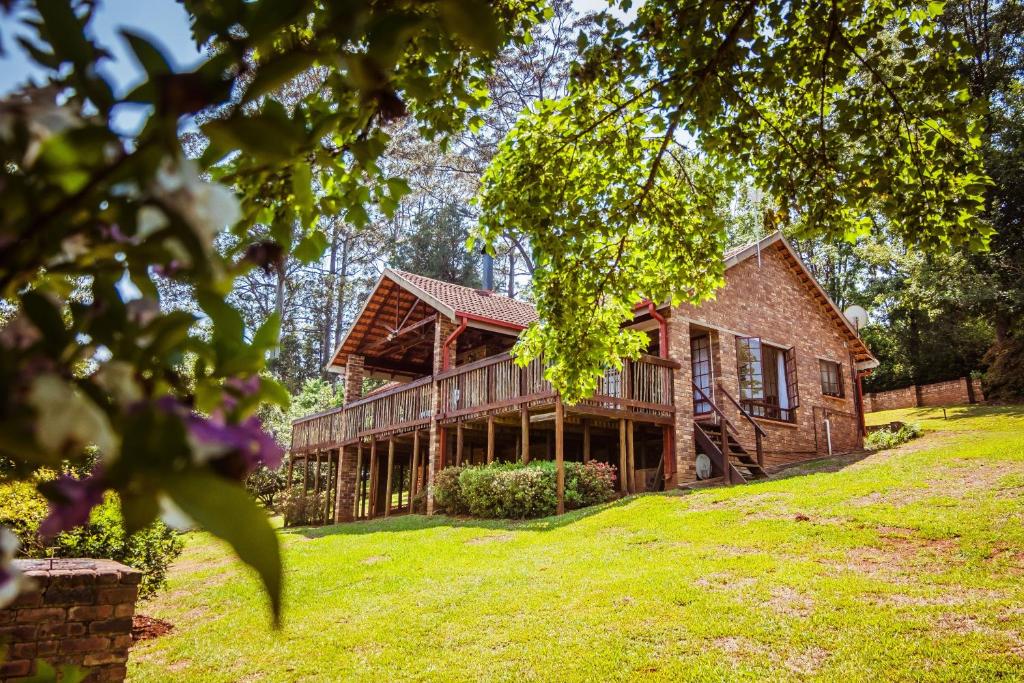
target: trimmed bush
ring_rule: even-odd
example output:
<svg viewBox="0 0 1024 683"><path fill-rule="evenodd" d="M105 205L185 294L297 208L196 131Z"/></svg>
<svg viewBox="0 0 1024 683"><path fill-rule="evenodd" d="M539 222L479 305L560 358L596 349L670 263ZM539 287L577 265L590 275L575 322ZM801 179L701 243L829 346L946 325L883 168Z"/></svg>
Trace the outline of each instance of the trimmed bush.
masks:
<svg viewBox="0 0 1024 683"><path fill-rule="evenodd" d="M304 495L300 486L283 491L276 496L275 510L283 516L286 524L290 526L297 526L311 523L323 515L326 502L326 492L322 491L318 494L311 491Z"/></svg>
<svg viewBox="0 0 1024 683"><path fill-rule="evenodd" d="M139 596L143 598L150 596L164 586L169 565L182 553L183 542L179 533L158 521L131 535L127 535L116 494L108 493L103 503L93 510L88 524L60 534L51 543L46 556L73 558L82 557L112 559L144 572L139 589Z"/></svg>
<svg viewBox="0 0 1024 683"><path fill-rule="evenodd" d="M44 498L28 482L14 482L0 486L0 525L11 529L21 540L21 555L29 558L78 557L116 560L141 571L143 576L139 591L140 597L147 597L164 586L169 565L181 552L183 545L179 534L159 521L132 535L127 535L116 494L108 493L103 502L93 510L88 523L69 532L65 532L48 541L43 541L38 534L39 525L46 515L48 507Z"/></svg>
<svg viewBox="0 0 1024 683"><path fill-rule="evenodd" d="M919 425L915 423L905 424L895 431L888 429L884 429L871 432L865 439L865 448L873 450L883 450L893 448L920 436L922 431Z"/></svg>
<svg viewBox="0 0 1024 683"><path fill-rule="evenodd" d="M434 490L435 504L439 510L452 514L468 514L468 509L460 487L459 478L465 468L452 466L443 469L435 474L434 481Z"/></svg>
<svg viewBox="0 0 1024 683"><path fill-rule="evenodd" d="M528 465L516 464L495 464L471 467L452 467L442 470L435 478L435 503L448 514L468 514L476 517L517 519L541 517L555 514L557 507L557 472L555 463L548 461L536 461ZM565 466L565 504L567 509L575 509L605 502L614 498L615 467L596 462L587 463L567 462Z"/></svg>

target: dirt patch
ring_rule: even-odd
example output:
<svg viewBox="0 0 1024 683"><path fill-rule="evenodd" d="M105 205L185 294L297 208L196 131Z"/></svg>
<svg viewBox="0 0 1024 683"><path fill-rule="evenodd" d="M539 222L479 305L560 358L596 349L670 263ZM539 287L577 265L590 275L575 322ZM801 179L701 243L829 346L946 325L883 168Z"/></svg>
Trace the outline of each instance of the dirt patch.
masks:
<svg viewBox="0 0 1024 683"><path fill-rule="evenodd" d="M495 534L479 536L470 539L466 541L466 545L478 545L499 542L506 542L513 539L514 535L510 533L504 534Z"/></svg>
<svg viewBox="0 0 1024 683"><path fill-rule="evenodd" d="M746 660L753 658L763 658L770 650L760 642L744 636L727 636L716 638L712 641L714 646L723 652L734 665L740 665Z"/></svg>
<svg viewBox="0 0 1024 683"><path fill-rule="evenodd" d="M360 563L364 565L372 565L383 562L389 561L390 557L386 555L373 555L375 556L370 556L360 561Z"/></svg>
<svg viewBox="0 0 1024 683"><path fill-rule="evenodd" d="M132 621L132 639L133 643L157 638L171 632L175 628L170 622L140 614L134 614Z"/></svg>
<svg viewBox="0 0 1024 683"><path fill-rule="evenodd" d="M819 647L811 647L809 649L789 655L784 662L784 666L795 673L803 675L813 675L819 670L826 659L830 656L829 652Z"/></svg>
<svg viewBox="0 0 1024 683"><path fill-rule="evenodd" d="M1004 599L1005 595L1002 591L979 589L970 589L958 587L953 591L946 591L933 595L909 595L900 593L888 594L873 594L867 597L867 601L871 604L884 607L923 607L946 606L960 606L982 601L989 602Z"/></svg>
<svg viewBox="0 0 1024 683"><path fill-rule="evenodd" d="M790 587L784 586L777 586L772 589L768 605L776 611L789 617L807 618L814 612L814 602L812 598Z"/></svg>
<svg viewBox="0 0 1024 683"><path fill-rule="evenodd" d="M738 590L742 590L751 587L757 583L757 579L750 577L735 576L729 573L713 573L700 578L695 581L695 585L704 588L708 588Z"/></svg>

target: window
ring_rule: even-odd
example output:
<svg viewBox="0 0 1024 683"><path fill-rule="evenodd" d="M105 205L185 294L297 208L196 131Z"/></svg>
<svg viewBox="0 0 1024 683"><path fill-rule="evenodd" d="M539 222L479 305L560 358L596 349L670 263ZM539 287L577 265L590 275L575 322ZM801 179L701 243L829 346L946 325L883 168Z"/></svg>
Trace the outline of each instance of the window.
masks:
<svg viewBox="0 0 1024 683"><path fill-rule="evenodd" d="M691 358L693 381L703 393L694 392L694 415L705 415L711 413L711 403L703 397L712 397L712 383L711 350L710 335L703 335L691 338Z"/></svg>
<svg viewBox="0 0 1024 683"><path fill-rule="evenodd" d="M795 421L795 410L799 404L795 357L793 349L783 349L765 344L757 337L737 338L737 360L741 405L753 416L790 422Z"/></svg>
<svg viewBox="0 0 1024 683"><path fill-rule="evenodd" d="M820 371L822 394L839 398L844 397L841 365L836 362L825 360L820 360Z"/></svg>

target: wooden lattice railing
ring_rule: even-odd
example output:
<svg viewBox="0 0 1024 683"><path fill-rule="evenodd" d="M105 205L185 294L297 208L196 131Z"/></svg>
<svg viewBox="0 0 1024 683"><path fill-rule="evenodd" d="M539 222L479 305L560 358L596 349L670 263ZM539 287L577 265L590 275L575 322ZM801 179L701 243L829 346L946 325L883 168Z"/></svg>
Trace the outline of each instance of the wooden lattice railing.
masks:
<svg viewBox="0 0 1024 683"><path fill-rule="evenodd" d="M442 372L438 376L438 387L440 395L440 417L452 418L486 410L497 410L514 406L522 403L555 396L552 387L544 377L543 361L535 360L525 367L517 366L509 354L501 354Z"/></svg>
<svg viewBox="0 0 1024 683"><path fill-rule="evenodd" d="M426 377L365 397L333 410L299 419L293 423L292 450L298 452L334 447L362 436L406 431L428 423L431 417L433 376ZM555 392L544 376L545 364L538 358L522 368L506 353L443 371L436 376L440 405L437 418L448 419L501 410L554 398ZM636 361L625 361L621 369L609 369L600 380L595 395L581 404L592 409L636 412L655 415L670 415L673 409L673 369L678 366L674 362L651 356L644 356Z"/></svg>

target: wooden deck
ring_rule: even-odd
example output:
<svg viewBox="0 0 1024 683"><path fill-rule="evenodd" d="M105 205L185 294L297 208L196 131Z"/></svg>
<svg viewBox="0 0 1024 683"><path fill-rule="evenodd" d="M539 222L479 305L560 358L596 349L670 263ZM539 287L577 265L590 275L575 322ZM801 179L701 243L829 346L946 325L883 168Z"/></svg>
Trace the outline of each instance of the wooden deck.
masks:
<svg viewBox="0 0 1024 683"><path fill-rule="evenodd" d="M369 437L382 438L429 428L432 418L445 425L496 415L546 407L555 408L557 394L544 376L544 363L538 359L521 368L507 353L463 365L361 398L339 408L301 418L293 422L291 451L295 455L348 445ZM621 369L609 369L601 379L594 396L573 406L566 406L567 413L627 419L656 424L672 424L674 412L672 381L676 363L652 356L643 356L635 361L625 360ZM435 390L438 409L435 414L432 409Z"/></svg>

